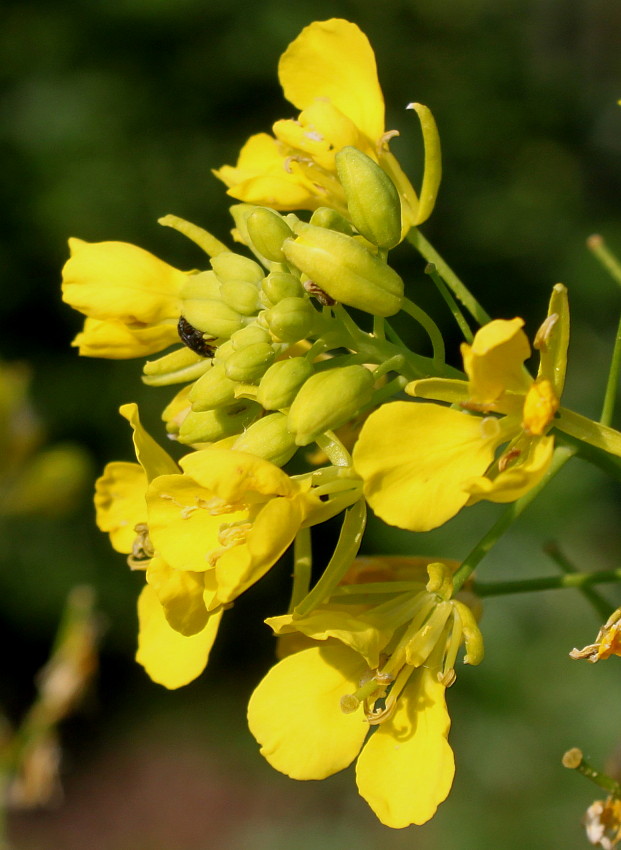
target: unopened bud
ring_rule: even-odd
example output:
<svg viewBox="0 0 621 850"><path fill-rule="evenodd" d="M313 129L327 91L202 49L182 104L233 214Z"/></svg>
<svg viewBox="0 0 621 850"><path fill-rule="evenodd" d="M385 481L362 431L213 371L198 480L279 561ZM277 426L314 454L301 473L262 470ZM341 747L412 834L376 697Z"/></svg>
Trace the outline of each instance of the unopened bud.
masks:
<svg viewBox="0 0 621 850"><path fill-rule="evenodd" d="M180 291L180 297L184 300L190 300L217 299L219 296L220 286L220 282L212 270L209 270L190 275L189 274Z"/></svg>
<svg viewBox="0 0 621 850"><path fill-rule="evenodd" d="M403 295L403 281L395 271L371 253L354 239L343 234L305 224L296 240L286 240L283 247L287 259L330 296L337 301L375 315L385 317L395 314L400 308Z"/></svg>
<svg viewBox="0 0 621 850"><path fill-rule="evenodd" d="M188 397L193 411L200 412L231 404L235 399L235 389L237 384L225 375L224 365L217 363L191 386Z"/></svg>
<svg viewBox="0 0 621 850"><path fill-rule="evenodd" d="M298 447L287 429L287 415L277 412L268 415L255 422L239 436L231 448L235 450L244 451L268 460L278 466L284 465L295 453Z"/></svg>
<svg viewBox="0 0 621 850"><path fill-rule="evenodd" d="M345 192L349 214L354 225L363 236L378 247L388 249L398 244L401 239L401 204L398 191L387 173L368 156L354 147L346 146L335 157L338 176Z"/></svg>
<svg viewBox="0 0 621 850"><path fill-rule="evenodd" d="M240 350L233 351L224 364L226 374L231 380L246 383L251 383L259 380L276 357L274 349L270 344L260 342L247 346Z"/></svg>
<svg viewBox="0 0 621 850"><path fill-rule="evenodd" d="M314 211L310 219L310 223L316 226L333 230L349 235L354 235L354 230L350 222L343 216L335 210L328 207L320 207Z"/></svg>
<svg viewBox="0 0 621 850"><path fill-rule="evenodd" d="M221 283L225 283L229 281L238 281L242 280L251 283L259 284L264 276L264 271L258 263L246 257L230 252L222 252L211 259L211 264L214 271Z"/></svg>
<svg viewBox="0 0 621 850"><path fill-rule="evenodd" d="M316 317L316 313L309 299L298 297L291 297L283 299L264 314L265 320L275 338L288 343L294 343L305 338L310 332Z"/></svg>
<svg viewBox="0 0 621 850"><path fill-rule="evenodd" d="M288 426L298 445L307 445L326 431L334 429L344 424L356 415L360 409L370 402L373 392L374 379L370 371L359 365L334 368L312 375L300 389L289 411Z"/></svg>
<svg viewBox="0 0 621 850"><path fill-rule="evenodd" d="M260 414L261 408L256 403L249 401L235 404L230 407L224 407L202 412L191 412L187 414L180 426L178 433L178 441L185 444L194 444L217 441L226 437L243 432Z"/></svg>
<svg viewBox="0 0 621 850"><path fill-rule="evenodd" d="M304 357L295 357L273 363L262 377L258 387L257 400L266 410L279 410L290 407L300 388L313 373L313 366Z"/></svg>
<svg viewBox="0 0 621 850"><path fill-rule="evenodd" d="M143 382L150 386L165 386L177 383L195 380L211 368L211 360L197 354L185 346L153 361L147 361L143 368Z"/></svg>
<svg viewBox="0 0 621 850"><path fill-rule="evenodd" d="M220 291L220 298L225 304L242 315L249 316L256 314L260 306L259 297L259 291L256 285L242 280L231 281L221 284Z"/></svg>
<svg viewBox="0 0 621 850"><path fill-rule="evenodd" d="M246 223L248 234L255 248L261 256L271 261L281 263L285 261L282 249L282 244L285 239L294 235L283 217L273 210L263 207L257 207L247 218Z"/></svg>
<svg viewBox="0 0 621 850"><path fill-rule="evenodd" d="M232 350L240 350L254 344L261 343L270 343L272 338L270 334L265 328L261 327L255 323L253 323L239 330L233 334L230 340Z"/></svg>
<svg viewBox="0 0 621 850"><path fill-rule="evenodd" d="M304 291L300 281L294 275L282 272L272 272L262 281L262 289L265 296L271 304L276 304L286 297L298 297L302 295Z"/></svg>
<svg viewBox="0 0 621 850"><path fill-rule="evenodd" d="M183 314L186 319L193 327L214 338L227 338L244 325L241 315L220 300L186 300L183 306Z"/></svg>

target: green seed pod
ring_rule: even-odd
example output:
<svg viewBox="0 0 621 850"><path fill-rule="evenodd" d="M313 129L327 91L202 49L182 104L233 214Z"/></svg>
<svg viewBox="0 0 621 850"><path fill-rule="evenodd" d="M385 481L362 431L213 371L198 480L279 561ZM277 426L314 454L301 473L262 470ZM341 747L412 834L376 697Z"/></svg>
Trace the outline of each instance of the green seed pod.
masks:
<svg viewBox="0 0 621 850"><path fill-rule="evenodd" d="M282 244L285 239L294 236L285 220L276 211L263 207L257 207L250 214L246 220L248 234L255 248L260 255L271 261L281 263L285 261L282 251Z"/></svg>
<svg viewBox="0 0 621 850"><path fill-rule="evenodd" d="M270 461L278 466L284 465L295 453L298 448L292 436L287 429L287 416L281 413L272 413L255 422L239 436L231 448L235 450L245 451Z"/></svg>
<svg viewBox="0 0 621 850"><path fill-rule="evenodd" d="M228 356L224 364L226 374L231 380L246 383L251 383L259 380L273 361L276 353L270 344L261 342L247 346L240 350L235 351Z"/></svg>
<svg viewBox="0 0 621 850"><path fill-rule="evenodd" d="M260 405L250 401L242 401L230 406L201 412L190 412L183 421L178 432L178 441L184 444L193 444L217 441L226 437L241 433L257 418L261 411Z"/></svg>
<svg viewBox="0 0 621 850"><path fill-rule="evenodd" d="M217 338L228 338L236 331L243 327L244 323L240 314L219 300L187 300L183 306L183 314L185 319L195 328L210 336Z"/></svg>
<svg viewBox="0 0 621 850"><path fill-rule="evenodd" d="M328 207L320 207L314 211L310 219L310 224L327 229L334 230L349 235L354 235L354 230L351 224L346 218L336 211Z"/></svg>
<svg viewBox="0 0 621 850"><path fill-rule="evenodd" d="M259 292L256 285L242 280L236 281L228 281L220 285L220 299L228 306L240 314L247 316L251 316L257 313L260 307Z"/></svg>
<svg viewBox="0 0 621 850"><path fill-rule="evenodd" d="M212 368L212 361L197 354L185 346L153 361L147 361L143 368L143 382L150 386L165 386L177 383L195 380Z"/></svg>
<svg viewBox="0 0 621 850"><path fill-rule="evenodd" d="M395 314L401 307L404 284L398 274L385 263L373 255L353 238L337 232L306 224L298 229L299 235L295 240L286 240L283 249L289 261L305 274L334 300L378 316L386 317Z"/></svg>
<svg viewBox="0 0 621 850"><path fill-rule="evenodd" d="M302 296L304 292L303 288L298 278L293 275L282 272L272 272L262 281L262 291L271 304L276 304L284 298Z"/></svg>
<svg viewBox="0 0 621 850"><path fill-rule="evenodd" d="M313 366L304 357L295 357L273 363L260 380L257 395L257 400L265 410L279 410L290 407L301 386L313 373Z"/></svg>
<svg viewBox="0 0 621 850"><path fill-rule="evenodd" d="M374 379L371 372L361 365L341 366L315 374L309 378L299 391L291 406L288 416L288 427L298 445L306 445L325 432L343 425L357 414L359 410L371 401L373 391Z"/></svg>
<svg viewBox="0 0 621 850"><path fill-rule="evenodd" d="M218 362L194 383L190 390L188 397L193 411L200 412L231 404L235 399L235 389L237 384L226 376L224 366Z"/></svg>
<svg viewBox="0 0 621 850"><path fill-rule="evenodd" d="M214 271L221 283L243 280L247 282L259 284L264 276L264 270L254 261L241 255L236 254L232 252L222 252L211 259L211 264Z"/></svg>
<svg viewBox="0 0 621 850"><path fill-rule="evenodd" d="M271 335L265 328L261 327L255 323L253 323L235 332L230 340L232 349L236 351L245 348L250 345L258 343L271 343L272 339Z"/></svg>
<svg viewBox="0 0 621 850"><path fill-rule="evenodd" d="M310 333L316 317L316 313L308 298L290 297L283 299L270 309L265 312L263 316L268 325L271 332L275 338L288 343L294 343L305 338Z"/></svg>
<svg viewBox="0 0 621 850"><path fill-rule="evenodd" d="M362 235L372 243L382 248L389 249L401 242L401 204L399 194L394 184L386 172L366 154L354 147L346 146L335 157L338 176L345 192L348 208L353 224Z"/></svg>

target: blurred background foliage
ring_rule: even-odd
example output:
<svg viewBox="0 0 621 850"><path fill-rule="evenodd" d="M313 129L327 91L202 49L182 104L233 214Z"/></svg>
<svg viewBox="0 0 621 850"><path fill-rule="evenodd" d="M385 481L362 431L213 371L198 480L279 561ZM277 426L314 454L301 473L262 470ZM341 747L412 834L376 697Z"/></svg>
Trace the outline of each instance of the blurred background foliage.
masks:
<svg viewBox="0 0 621 850"><path fill-rule="evenodd" d="M136 399L153 433L162 435L157 416L170 393L141 387L138 362L81 361L69 344L82 321L59 301L59 271L67 255L66 237L134 242L183 269L205 262L193 245L155 223L159 216L173 212L227 238L230 225L226 195L210 169L233 161L247 136L294 112L282 97L275 74L279 54L309 21L339 15L357 22L373 42L388 108L387 127L402 131L392 148L410 174L420 175L420 141L414 116L402 108L413 99L433 109L444 144L444 181L437 209L423 230L494 317L524 316L531 335L543 317L551 286L558 280L568 285L574 320L566 404L588 415L598 415L620 302L618 290L585 249L585 237L597 230L621 253L621 6L602 0L390 0L225 2L221 0L4 0L0 32L0 200L4 213L0 239L2 274L0 357L31 364L33 401L52 442L73 441L90 455L95 469L112 459L132 459L128 426L116 413L119 404ZM559 765L563 750L578 745L601 766L618 745L619 658L593 667L569 661L567 651L592 641L599 624L584 600L568 592L489 600L483 622L488 654L481 669L462 669L449 696L458 769L454 792L430 825L394 833L380 827L356 795L350 771L325 783L296 783L274 773L261 759L245 727L244 701L271 661L272 640L260 617L285 608L288 563L276 569L228 614L206 675L181 692L169 693L150 683L134 663L135 599L142 579L130 573L95 528L88 487L81 508L63 516L15 517L2 522L4 545L0 560L0 634L4 645L0 700L10 718L19 717L33 696L32 674L45 660L66 593L75 583L94 585L107 626L98 685L84 712L64 726L66 803L59 809L14 816L10 831L18 849L201 850L208 848L376 848L584 847L579 817L598 792ZM565 470L479 570L484 579L555 572L541 545L554 538L580 569L619 567L618 486L578 461ZM413 538L371 522L367 552L395 551L463 557L497 515L498 507L484 505L468 510L441 530ZM404 248L394 254L412 296L434 311L439 303L413 254ZM337 529L329 529L315 545L320 553ZM459 339L448 320L445 326L454 350ZM621 598L614 588L606 592L615 605Z"/></svg>

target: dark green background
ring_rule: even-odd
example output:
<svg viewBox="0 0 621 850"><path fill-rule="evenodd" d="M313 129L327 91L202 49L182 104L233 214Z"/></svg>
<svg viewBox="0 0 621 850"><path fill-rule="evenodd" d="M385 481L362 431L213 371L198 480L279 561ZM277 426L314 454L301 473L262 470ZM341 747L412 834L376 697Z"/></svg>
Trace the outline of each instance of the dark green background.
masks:
<svg viewBox="0 0 621 850"><path fill-rule="evenodd" d="M585 249L585 237L597 230L621 253L621 6L608 0L468 0L239 3L197 0L24 1L4 3L0 31L0 177L1 357L33 364L35 405L48 424L50 440L75 439L91 451L97 468L112 459L131 459L128 425L115 413L119 404L137 399L153 432L161 434L157 416L170 393L141 387L139 363L80 360L68 344L82 322L59 299L59 271L67 255L66 237L135 242L183 269L203 262L196 248L155 221L169 211L194 221L226 240L230 226L224 189L209 170L234 160L246 137L295 112L282 98L276 76L277 57L305 24L337 14L358 22L375 47L388 110L387 126L402 131L392 148L416 182L420 180L420 140L414 116L402 108L413 99L432 108L444 143L444 180L436 211L423 230L495 317L524 316L531 335L542 318L552 284L562 280L569 288L574 323L566 403L591 416L599 410L620 303L618 290ZM33 519L5 524L0 576L0 631L5 647L0 694L9 715L17 718L32 696L32 674L44 660L65 593L75 582L95 585L108 627L102 650L100 681L85 711L65 727L66 805L57 812L18 816L12 826L16 848L119 850L205 850L209 848L418 848L579 848L587 845L578 821L597 790L559 765L563 750L578 744L601 765L619 743L619 658L594 667L569 661L566 652L593 639L598 623L584 601L568 592L489 601L483 622L488 657L479 670L462 669L449 696L458 769L453 795L427 827L396 832L381 829L355 794L351 772L324 783L295 783L272 772L257 754L244 722L244 701L270 662L271 638L260 618L284 606L288 566L279 567L228 614L208 673L182 692L166 694L134 665L135 599L143 577L132 575L94 528L89 494L82 511L62 520ZM619 566L618 487L578 462L567 468L481 568L482 577L554 573L541 544L555 538L582 570ZM416 538L372 525L366 548L462 557L498 514L497 506L471 508L442 530ZM413 297L436 311L421 261L403 248L394 257ZM455 351L459 339L447 319L449 342Z"/></svg>

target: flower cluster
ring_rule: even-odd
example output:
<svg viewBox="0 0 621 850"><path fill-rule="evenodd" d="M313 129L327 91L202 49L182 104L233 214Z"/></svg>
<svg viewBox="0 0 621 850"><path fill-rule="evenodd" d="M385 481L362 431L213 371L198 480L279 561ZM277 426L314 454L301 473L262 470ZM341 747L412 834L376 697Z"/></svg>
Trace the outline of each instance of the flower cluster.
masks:
<svg viewBox="0 0 621 850"><path fill-rule="evenodd" d="M139 602L138 661L154 681L172 689L190 682L204 670L223 613L292 547L294 566L290 611L267 619L278 639L280 659L254 691L248 710L250 728L270 765L296 779L321 779L356 762L358 790L384 824L398 828L427 821L450 791L454 771L445 698L462 645L466 664L479 664L483 655L476 596L462 590L476 562L450 563L441 558L357 558L363 537L367 504L383 522L414 532L436 528L479 499L512 504L538 489L551 473L557 442L565 435L621 455L621 434L561 408L569 331L567 292L560 283L553 288L548 313L533 342L541 357L535 377L525 367L531 351L521 318L486 320L474 335L446 283L475 319L482 315L475 299L447 274L441 290L464 332L463 371L446 364L443 338L434 320L406 295L404 281L388 261L388 253L432 213L440 180L440 145L433 116L422 104L409 104L421 121L425 168L418 196L388 146L396 131L385 129L384 104L371 45L356 25L336 18L306 27L282 55L278 71L286 98L301 112L248 139L236 164L215 171L237 203L233 205L235 252L198 226L169 215L160 220L194 241L209 258L201 269L181 271L132 244L73 240L63 274L63 299L87 318L74 343L83 355L116 358L162 355L143 366L145 384L178 388L161 414L167 434L180 450L172 457L141 425L136 404L120 408L132 427L136 462L110 462L96 485L97 523L131 567L146 574ZM323 573L311 588L311 528L339 515L342 520L341 536ZM421 351L408 348L387 320L402 311L422 326L429 344ZM296 456L295 475L283 469Z"/></svg>

